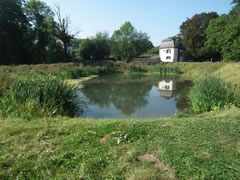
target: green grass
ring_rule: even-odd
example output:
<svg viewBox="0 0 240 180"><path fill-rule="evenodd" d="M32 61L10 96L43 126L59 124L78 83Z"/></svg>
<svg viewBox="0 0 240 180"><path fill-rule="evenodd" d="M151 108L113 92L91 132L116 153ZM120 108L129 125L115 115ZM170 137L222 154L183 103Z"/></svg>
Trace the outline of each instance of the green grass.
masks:
<svg viewBox="0 0 240 180"><path fill-rule="evenodd" d="M240 111L234 108L220 112L180 118L174 117L167 119L131 120L98 120L58 118L54 118L48 119L48 123L40 119L36 119L28 122L21 119L0 119L0 179L100 179L214 179L236 179L240 177Z"/></svg>

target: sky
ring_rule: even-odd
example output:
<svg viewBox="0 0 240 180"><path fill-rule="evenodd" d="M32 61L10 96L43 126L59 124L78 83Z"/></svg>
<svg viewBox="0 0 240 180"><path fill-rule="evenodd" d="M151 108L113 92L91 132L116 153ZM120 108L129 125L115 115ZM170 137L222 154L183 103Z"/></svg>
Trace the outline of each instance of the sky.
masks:
<svg viewBox="0 0 240 180"><path fill-rule="evenodd" d="M232 9L231 0L42 0L49 6L53 8L55 4L59 4L62 10L62 14L70 17L73 31L80 31L78 38L84 38L93 36L98 32L108 31L110 35L127 21L130 21L135 28L139 31L146 32L155 46L160 45L162 40L178 34L180 25L189 18L198 13L215 11L219 14L227 13Z"/></svg>

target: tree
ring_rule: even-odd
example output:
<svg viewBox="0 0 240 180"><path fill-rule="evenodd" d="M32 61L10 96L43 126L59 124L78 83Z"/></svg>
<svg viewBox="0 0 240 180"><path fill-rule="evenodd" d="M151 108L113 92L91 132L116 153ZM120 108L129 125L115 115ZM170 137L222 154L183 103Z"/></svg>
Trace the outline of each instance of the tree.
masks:
<svg viewBox="0 0 240 180"><path fill-rule="evenodd" d="M232 4L236 4L239 5L240 4L240 0L233 0L232 3Z"/></svg>
<svg viewBox="0 0 240 180"><path fill-rule="evenodd" d="M79 49L79 53L82 58L86 60L102 60L108 58L108 57L110 54L110 38L108 33L106 32L100 32L96 34L96 36L89 39L83 40L80 44Z"/></svg>
<svg viewBox="0 0 240 180"><path fill-rule="evenodd" d="M31 33L33 45L33 59L32 63L48 63L52 62L52 59L49 59L49 54L52 54L52 52L49 52L50 49L57 48L55 35L56 35L56 24L54 20L54 14L52 10L43 2L39 0L30 0L25 4L25 8L24 9L27 16L29 20L32 25L32 29Z"/></svg>
<svg viewBox="0 0 240 180"><path fill-rule="evenodd" d="M95 46L95 55L94 59L99 60L108 58L108 57L110 54L110 38L108 33L106 32L98 32L94 38L92 40Z"/></svg>
<svg viewBox="0 0 240 180"><path fill-rule="evenodd" d="M27 40L25 34L27 33L29 26L27 19L23 12L22 7L22 0L1 0L0 3L0 64L15 64L28 63L28 46Z"/></svg>
<svg viewBox="0 0 240 180"><path fill-rule="evenodd" d="M74 37L74 36L78 34L77 32L75 35L69 35L71 34L70 25L70 18L68 16L64 17L62 17L61 10L60 6L56 4L55 13L57 17L58 22L57 23L57 36L63 43L63 51L64 55L63 58L65 58L67 62L68 61L71 59L71 55L69 51L68 50L69 45L70 47L71 41Z"/></svg>
<svg viewBox="0 0 240 180"><path fill-rule="evenodd" d="M235 15L231 12L227 15L222 15L216 19L211 21L206 31L207 39L206 43L206 47L216 53L219 53L224 61L239 61L240 59L240 46L239 48L240 40L240 17Z"/></svg>
<svg viewBox="0 0 240 180"><path fill-rule="evenodd" d="M139 32L134 28L130 22L125 22L120 28L120 29L115 31L112 36L112 46L111 44L112 49L111 50L112 56L118 59L125 60L129 61L130 60L135 57L136 57L145 52L153 47L150 41L149 40L149 36L145 33Z"/></svg>
<svg viewBox="0 0 240 180"><path fill-rule="evenodd" d="M85 39L81 41L79 48L79 54L82 59L87 60L88 60L92 59L92 55L94 52L94 47L93 42L89 39Z"/></svg>
<svg viewBox="0 0 240 180"><path fill-rule="evenodd" d="M204 45L206 41L206 34L205 32L207 28L210 21L211 20L217 18L218 16L216 12L213 12L209 13L203 13L194 15L191 19L187 19L185 22L184 21L180 27L181 36L183 37L183 44L186 50L187 56L187 58L192 58L195 60L204 60L212 58L212 52L207 49ZM214 57L215 59L215 54Z"/></svg>

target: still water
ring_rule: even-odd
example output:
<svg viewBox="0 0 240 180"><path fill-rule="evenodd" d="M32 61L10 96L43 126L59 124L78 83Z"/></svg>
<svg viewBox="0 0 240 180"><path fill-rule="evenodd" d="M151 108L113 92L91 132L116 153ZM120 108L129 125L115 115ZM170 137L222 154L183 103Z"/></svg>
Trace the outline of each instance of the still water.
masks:
<svg viewBox="0 0 240 180"><path fill-rule="evenodd" d="M132 75L112 75L110 76L105 76L97 77L87 81L83 82L82 87L79 93L80 98L86 102L87 106L87 110L82 114L77 116L89 117L97 119L102 118L142 118L165 117L171 116L180 111L184 111L188 106L187 95L192 82L186 81L179 81L175 76L154 76Z"/></svg>

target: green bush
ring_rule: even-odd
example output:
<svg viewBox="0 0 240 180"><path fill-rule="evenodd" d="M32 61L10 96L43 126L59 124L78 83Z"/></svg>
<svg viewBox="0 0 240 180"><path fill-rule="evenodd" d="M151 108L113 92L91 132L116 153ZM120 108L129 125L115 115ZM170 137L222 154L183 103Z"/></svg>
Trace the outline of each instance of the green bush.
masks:
<svg viewBox="0 0 240 180"><path fill-rule="evenodd" d="M77 108L80 103L77 99L77 88L64 84L63 80L60 79L55 76L48 75L44 74L40 74L34 73L30 78L26 78L13 82L5 93L1 99L0 104L0 113L4 116L28 117L49 117L59 115L64 115L73 116ZM83 105L78 108L83 109Z"/></svg>
<svg viewBox="0 0 240 180"><path fill-rule="evenodd" d="M227 83L220 79L216 77L212 76L205 76L198 79L194 82L194 86L190 91L190 95L189 95L193 108L194 112L204 112L208 111L217 110L224 107L224 106L231 105L235 104L236 102L234 95L234 92L235 88L229 83Z"/></svg>

